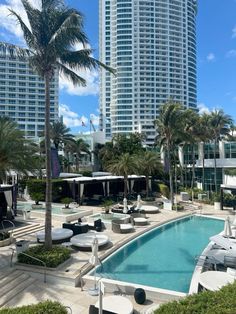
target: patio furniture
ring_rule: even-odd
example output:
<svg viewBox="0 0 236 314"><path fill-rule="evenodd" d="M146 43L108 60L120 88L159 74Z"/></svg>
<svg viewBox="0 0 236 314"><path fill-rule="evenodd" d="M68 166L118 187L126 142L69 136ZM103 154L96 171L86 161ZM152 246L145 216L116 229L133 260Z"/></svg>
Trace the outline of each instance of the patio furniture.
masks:
<svg viewBox="0 0 236 314"><path fill-rule="evenodd" d="M216 291L220 289L224 286L230 283L233 283L235 279L234 277L226 272L218 271L208 271L204 272L199 275L199 282L203 288L204 288L211 291Z"/></svg>
<svg viewBox="0 0 236 314"><path fill-rule="evenodd" d="M51 235L52 233L52 241L55 243L65 242L65 240L69 240L73 235L73 231L69 229L61 228L52 228ZM40 242L44 242L45 240L45 232L46 231L42 230L36 233L37 241Z"/></svg>
<svg viewBox="0 0 236 314"><path fill-rule="evenodd" d="M119 314L132 314L133 312L133 306L131 301L127 298L123 296L111 295L112 296L107 296L103 298L102 303L103 310ZM99 308L99 303L98 301L95 305L96 308Z"/></svg>
<svg viewBox="0 0 236 314"><path fill-rule="evenodd" d="M160 210L157 206L149 205L142 205L139 209L139 211L144 211L146 213L152 214L159 213L160 211Z"/></svg>
<svg viewBox="0 0 236 314"><path fill-rule="evenodd" d="M109 242L109 239L107 235L95 232L89 232L87 233L81 234L73 236L70 240L71 244L78 247L88 249L92 250L91 249L92 245L94 241L95 236L96 237L98 241L98 247L99 247L103 246Z"/></svg>
<svg viewBox="0 0 236 314"><path fill-rule="evenodd" d="M235 241L228 238L222 237L224 236L217 234L219 235L217 235L210 237L210 241L214 242L217 245L225 249L226 250L236 249L236 243Z"/></svg>
<svg viewBox="0 0 236 314"><path fill-rule="evenodd" d="M81 222L77 223L63 223L62 226L63 228L72 230L73 231L73 235L75 235L88 232L89 229L88 224L87 222Z"/></svg>
<svg viewBox="0 0 236 314"><path fill-rule="evenodd" d="M99 310L96 306L95 308L95 305L90 305L89 310L89 314L99 314ZM105 314L118 314L110 311L109 311L103 310L102 313Z"/></svg>
<svg viewBox="0 0 236 314"><path fill-rule="evenodd" d="M123 220L115 219L113 220L112 221L112 231L116 233L128 233L133 231L134 229L133 225L130 223L124 223L124 221Z"/></svg>
<svg viewBox="0 0 236 314"><path fill-rule="evenodd" d="M139 213L131 213L130 215L131 223L138 226L143 226L148 224L148 220L145 213L137 212Z"/></svg>
<svg viewBox="0 0 236 314"><path fill-rule="evenodd" d="M94 230L98 232L101 232L102 231L104 227L101 219L98 219L96 220L92 223L88 223L88 229L90 230Z"/></svg>

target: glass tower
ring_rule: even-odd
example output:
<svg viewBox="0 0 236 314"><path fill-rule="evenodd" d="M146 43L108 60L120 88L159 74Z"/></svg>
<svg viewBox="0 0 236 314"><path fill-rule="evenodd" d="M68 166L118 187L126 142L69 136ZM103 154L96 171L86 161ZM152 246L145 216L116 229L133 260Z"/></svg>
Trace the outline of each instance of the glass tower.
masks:
<svg viewBox="0 0 236 314"><path fill-rule="evenodd" d="M101 61L112 66L116 71L115 77L102 69L100 77L100 129L105 131L107 140L118 133L144 132L147 136L146 144L152 144L155 137L154 121L158 115L158 107L169 99L182 103L187 108L196 108L196 38L195 27L197 7L197 0L100 0L99 14L100 32L99 36L100 46L100 57Z"/></svg>

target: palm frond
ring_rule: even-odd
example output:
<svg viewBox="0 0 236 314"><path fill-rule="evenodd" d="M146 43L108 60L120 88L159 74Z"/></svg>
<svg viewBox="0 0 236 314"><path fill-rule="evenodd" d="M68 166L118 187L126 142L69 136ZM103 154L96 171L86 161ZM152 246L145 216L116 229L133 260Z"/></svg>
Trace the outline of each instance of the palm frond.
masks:
<svg viewBox="0 0 236 314"><path fill-rule="evenodd" d="M19 47L19 46L5 42L0 42L0 51L4 53L8 54L12 57L18 57L24 59L32 55L34 53L31 50Z"/></svg>
<svg viewBox="0 0 236 314"><path fill-rule="evenodd" d="M77 84L82 86L86 86L86 80L78 75L73 71L61 63L59 62L56 63L56 64L59 70L59 73L64 74L74 85L78 85Z"/></svg>
<svg viewBox="0 0 236 314"><path fill-rule="evenodd" d="M79 70L84 69L90 69L88 70L96 69L100 67L105 69L114 74L115 74L116 71L112 68L104 64L98 60L92 57L91 56L92 50L90 49L80 49L82 50L74 51L67 51L63 54L60 56L61 62L71 67L76 68Z"/></svg>

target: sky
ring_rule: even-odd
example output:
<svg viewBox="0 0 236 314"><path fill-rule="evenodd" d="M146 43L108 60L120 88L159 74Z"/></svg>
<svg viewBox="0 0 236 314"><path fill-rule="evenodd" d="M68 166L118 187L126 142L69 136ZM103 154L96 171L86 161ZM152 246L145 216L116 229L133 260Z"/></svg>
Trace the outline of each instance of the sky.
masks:
<svg viewBox="0 0 236 314"><path fill-rule="evenodd" d="M197 100L200 113L205 111L208 112L215 109L223 109L225 113L231 115L236 123L236 13L236 0L198 0L197 30ZM86 72L80 73L87 81L87 87L75 87L64 78L60 78L59 107L59 111L63 118L64 123L69 127L73 133L90 131L90 127L89 120L92 120L96 129L98 129L99 101L99 77L98 72L94 71L92 73ZM83 13L85 30L90 42L94 57L99 58L98 25L98 4L99 0L65 0L66 4L77 9ZM24 16L20 0L0 0L0 41L6 41L20 45L24 45L20 29L10 15L7 8L10 7ZM29 0L35 4L39 0ZM86 125L82 126L82 121Z"/></svg>

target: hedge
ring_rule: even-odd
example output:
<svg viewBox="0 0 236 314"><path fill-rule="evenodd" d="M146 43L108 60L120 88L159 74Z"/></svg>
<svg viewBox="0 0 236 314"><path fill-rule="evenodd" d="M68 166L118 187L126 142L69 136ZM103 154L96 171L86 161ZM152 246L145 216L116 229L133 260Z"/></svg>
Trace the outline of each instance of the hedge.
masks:
<svg viewBox="0 0 236 314"><path fill-rule="evenodd" d="M0 310L0 314L66 314L68 313L65 307L58 302L55 302L47 300L48 301L41 302L37 304L30 305L13 308L5 308Z"/></svg>
<svg viewBox="0 0 236 314"><path fill-rule="evenodd" d="M158 314L191 314L196 314L194 313L201 314L236 314L236 282L233 283L224 287L220 290L215 292L209 291L204 291L197 294L190 295L185 298L178 301L175 301L164 304L158 309L153 313Z"/></svg>
<svg viewBox="0 0 236 314"><path fill-rule="evenodd" d="M49 267L54 268L61 264L65 261L70 258L70 254L71 254L69 249L58 245L59 246L55 246L50 250L46 250L44 246L42 245L39 245L31 247L29 249L24 252L29 255L39 259L45 262L46 266ZM43 266L40 262L33 259L23 254L18 254L18 262L32 265L36 265Z"/></svg>
<svg viewBox="0 0 236 314"><path fill-rule="evenodd" d="M169 198L170 194L169 187L166 185L162 183L159 183L158 186L159 192L166 197Z"/></svg>
<svg viewBox="0 0 236 314"><path fill-rule="evenodd" d="M52 201L55 202L60 202L61 199L65 197L69 197L72 196L67 194L70 193L69 189L68 184L67 182L60 179L53 179L52 182ZM45 201L46 180L36 179L32 179L27 181L27 185L28 189L30 195L34 193L42 193L43 195L43 199L39 201Z"/></svg>

